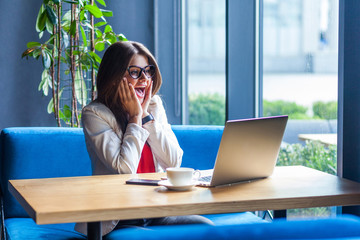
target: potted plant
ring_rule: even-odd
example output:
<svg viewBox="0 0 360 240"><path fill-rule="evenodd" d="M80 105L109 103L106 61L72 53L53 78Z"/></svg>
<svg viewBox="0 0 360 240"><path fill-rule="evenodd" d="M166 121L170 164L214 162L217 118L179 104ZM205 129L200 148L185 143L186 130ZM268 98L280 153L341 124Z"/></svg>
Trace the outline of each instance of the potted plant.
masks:
<svg viewBox="0 0 360 240"><path fill-rule="evenodd" d="M37 18L35 27L41 40L46 34L47 38L43 43L35 41L27 42L27 49L23 52L22 57L32 57L36 59L41 58L44 69L41 76L41 80L38 88L46 97L51 91L52 97L47 108L49 114L53 113L59 128L64 122L67 126L76 127L80 127L81 108L96 97L96 78L97 72L101 59L97 53L103 51L106 46L118 41L127 41L126 37L122 34L117 34L113 32L112 28L107 22L105 18L113 16L112 11L101 9L97 6L96 2L106 8L105 0L64 0L43 0Z"/></svg>

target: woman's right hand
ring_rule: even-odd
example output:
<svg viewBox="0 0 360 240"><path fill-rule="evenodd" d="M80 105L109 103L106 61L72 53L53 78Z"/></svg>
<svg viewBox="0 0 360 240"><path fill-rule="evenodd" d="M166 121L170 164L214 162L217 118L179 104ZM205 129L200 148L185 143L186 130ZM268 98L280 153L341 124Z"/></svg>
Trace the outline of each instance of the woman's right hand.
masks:
<svg viewBox="0 0 360 240"><path fill-rule="evenodd" d="M128 80L124 77L120 82L119 88L119 92L120 100L126 112L128 113L129 117L129 123L135 123L141 126L142 125L141 121L143 112L141 104L136 95L135 90L132 84L128 82Z"/></svg>

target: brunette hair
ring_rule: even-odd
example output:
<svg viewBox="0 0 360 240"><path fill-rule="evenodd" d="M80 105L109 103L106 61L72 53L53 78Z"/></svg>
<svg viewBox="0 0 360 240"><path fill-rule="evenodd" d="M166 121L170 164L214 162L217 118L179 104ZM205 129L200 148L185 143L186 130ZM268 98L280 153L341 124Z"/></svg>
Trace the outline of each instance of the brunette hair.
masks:
<svg viewBox="0 0 360 240"><path fill-rule="evenodd" d="M152 78L153 82L152 92L152 96L156 94L160 88L162 83L162 78L156 60L149 50L141 43L130 41L119 41L108 47L104 54L98 71L96 88L97 86L97 100L107 106L112 111L121 127L124 132L127 124L127 116L121 103L118 94L118 84L120 84L120 80L124 77L130 62L135 55L144 55L148 60L149 64L155 66L156 71Z"/></svg>

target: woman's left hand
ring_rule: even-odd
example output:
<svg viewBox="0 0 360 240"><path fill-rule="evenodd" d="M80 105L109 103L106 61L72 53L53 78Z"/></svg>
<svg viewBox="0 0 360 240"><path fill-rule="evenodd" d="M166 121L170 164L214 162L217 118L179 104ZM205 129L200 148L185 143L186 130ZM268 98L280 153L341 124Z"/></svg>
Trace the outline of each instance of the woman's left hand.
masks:
<svg viewBox="0 0 360 240"><path fill-rule="evenodd" d="M148 107L150 103L150 101L152 97L152 91L153 81L151 80L149 80L151 82L148 85L145 89L145 97L143 103L141 104L143 112L142 118L143 117L145 117L149 115L148 111Z"/></svg>

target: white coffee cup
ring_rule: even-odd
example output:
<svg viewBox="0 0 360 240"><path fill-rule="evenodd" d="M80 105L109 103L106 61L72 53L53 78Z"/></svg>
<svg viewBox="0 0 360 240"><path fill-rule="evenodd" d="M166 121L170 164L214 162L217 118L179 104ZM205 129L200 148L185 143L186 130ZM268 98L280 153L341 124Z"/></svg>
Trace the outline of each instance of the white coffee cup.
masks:
<svg viewBox="0 0 360 240"><path fill-rule="evenodd" d="M194 180L195 180L200 177L200 171L196 170L196 172L193 168L177 167L173 167L171 168L167 168L166 170L167 174L167 178L170 183L175 186L184 186L192 184Z"/></svg>

